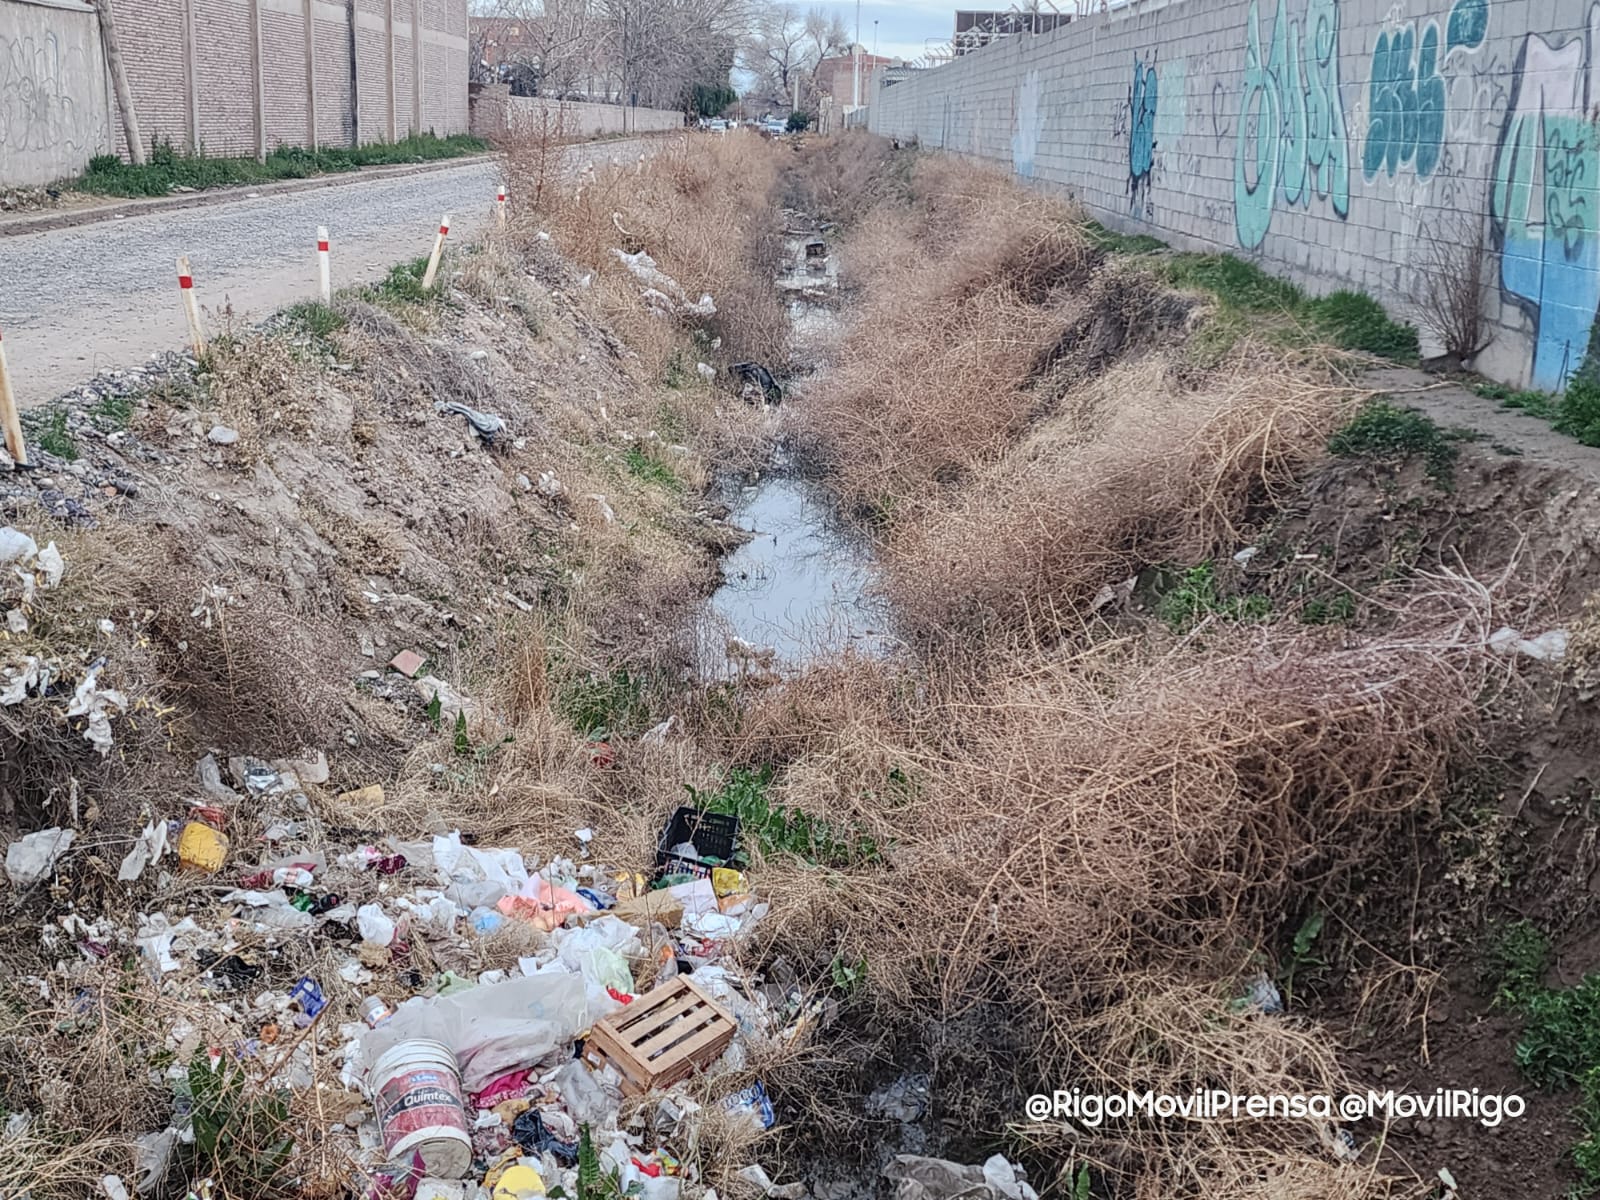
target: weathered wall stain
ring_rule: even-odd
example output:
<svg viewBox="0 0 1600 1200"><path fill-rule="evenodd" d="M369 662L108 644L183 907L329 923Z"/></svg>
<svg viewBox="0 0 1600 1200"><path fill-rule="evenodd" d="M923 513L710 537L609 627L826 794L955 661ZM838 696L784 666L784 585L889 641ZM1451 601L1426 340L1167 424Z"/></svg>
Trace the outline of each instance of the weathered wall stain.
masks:
<svg viewBox="0 0 1600 1200"><path fill-rule="evenodd" d="M1026 179L1033 177L1034 166L1042 131L1042 121L1040 109L1041 93L1039 72L1030 70L1017 89L1015 101L1015 132L1012 139L1012 164L1017 174Z"/></svg>
<svg viewBox="0 0 1600 1200"><path fill-rule="evenodd" d="M1269 229L1275 204L1309 205L1312 192L1329 203L1340 218L1348 216L1350 199L1347 136L1339 79L1338 9L1336 0L1308 0L1305 29L1288 16L1286 0L1279 0L1269 50L1263 55L1258 0L1251 0L1246 27L1246 48L1235 163L1235 220L1239 245L1253 250L1261 245Z"/></svg>
<svg viewBox="0 0 1600 1200"><path fill-rule="evenodd" d="M1600 35L1600 2L1590 7L1587 30L1556 45L1538 33L1527 34L1515 65L1513 94L1500 137L1492 182L1491 213L1499 251L1499 280L1505 299L1525 311L1534 324L1535 336L1531 381L1536 388L1561 389L1585 355L1600 296L1600 158L1592 106L1600 97L1596 83L1596 40Z"/></svg>

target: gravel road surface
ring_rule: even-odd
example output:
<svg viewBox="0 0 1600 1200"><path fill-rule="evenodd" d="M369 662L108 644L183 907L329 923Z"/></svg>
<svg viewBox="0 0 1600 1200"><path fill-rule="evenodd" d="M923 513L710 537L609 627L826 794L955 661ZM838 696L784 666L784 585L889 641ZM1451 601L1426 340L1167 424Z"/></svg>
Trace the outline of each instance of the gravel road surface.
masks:
<svg viewBox="0 0 1600 1200"><path fill-rule="evenodd" d="M176 282L175 257L189 255L198 296L213 331L230 305L234 321L256 320L282 306L316 296L316 226L329 226L335 287L377 279L397 263L428 253L440 216L452 213L451 242L477 235L490 220L500 175L496 162L479 160L458 166L384 178L350 179L303 191L249 196L205 206L149 213L70 228L0 238L0 324L15 389L24 408L48 401L104 367L136 365L154 352L183 346L187 335ZM579 161L630 160L655 142L609 141L575 148Z"/></svg>

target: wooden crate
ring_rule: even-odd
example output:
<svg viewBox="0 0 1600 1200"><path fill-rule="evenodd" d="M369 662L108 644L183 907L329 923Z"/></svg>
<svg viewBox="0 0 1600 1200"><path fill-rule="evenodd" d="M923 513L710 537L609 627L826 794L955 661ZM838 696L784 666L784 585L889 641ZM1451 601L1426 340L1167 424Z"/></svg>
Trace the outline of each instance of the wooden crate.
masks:
<svg viewBox="0 0 1600 1200"><path fill-rule="evenodd" d="M620 1073L624 1094L639 1095L675 1083L718 1058L732 1040L736 1027L734 1018L688 977L681 975L656 988L594 1025L585 1044L585 1057L594 1067L612 1066Z"/></svg>

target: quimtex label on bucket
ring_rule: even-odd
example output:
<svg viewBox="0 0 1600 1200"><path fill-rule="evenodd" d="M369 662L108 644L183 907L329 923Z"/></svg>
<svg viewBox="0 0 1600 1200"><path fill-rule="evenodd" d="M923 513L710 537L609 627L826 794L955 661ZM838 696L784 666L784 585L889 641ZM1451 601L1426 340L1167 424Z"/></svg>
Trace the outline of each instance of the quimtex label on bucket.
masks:
<svg viewBox="0 0 1600 1200"><path fill-rule="evenodd" d="M391 1149L409 1135L427 1129L465 1127L465 1110L459 1079L455 1074L430 1068L419 1067L391 1077L382 1087L380 1093L382 1125L386 1146Z"/></svg>

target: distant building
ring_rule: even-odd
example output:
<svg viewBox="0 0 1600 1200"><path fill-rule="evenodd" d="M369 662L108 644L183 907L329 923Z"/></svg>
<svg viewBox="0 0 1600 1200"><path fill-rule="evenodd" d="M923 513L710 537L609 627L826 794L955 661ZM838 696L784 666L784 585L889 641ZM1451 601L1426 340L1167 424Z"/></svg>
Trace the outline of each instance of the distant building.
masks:
<svg viewBox="0 0 1600 1200"><path fill-rule="evenodd" d="M847 53L822 59L817 65L815 76L818 91L833 98L837 104L848 106L855 103L854 83L857 57ZM867 104L877 84L878 74L900 64L900 60L887 57L860 53L860 103Z"/></svg>
<svg viewBox="0 0 1600 1200"><path fill-rule="evenodd" d="M534 56L535 46L530 28L524 20L504 17L474 17L469 20L471 43L480 55L481 65L495 71L504 65L527 61Z"/></svg>
<svg viewBox="0 0 1600 1200"><path fill-rule="evenodd" d="M952 47L955 55L959 56L1003 38L1021 35L1048 33L1072 21L1072 14L1038 11L979 11L957 10Z"/></svg>

